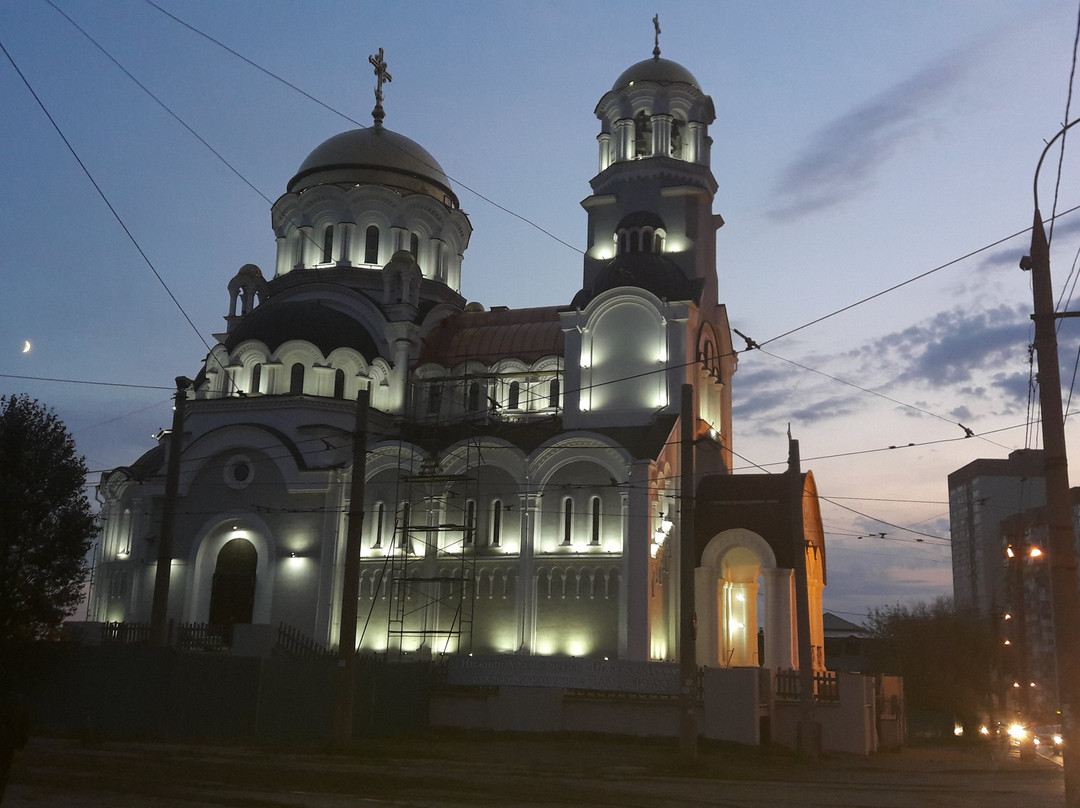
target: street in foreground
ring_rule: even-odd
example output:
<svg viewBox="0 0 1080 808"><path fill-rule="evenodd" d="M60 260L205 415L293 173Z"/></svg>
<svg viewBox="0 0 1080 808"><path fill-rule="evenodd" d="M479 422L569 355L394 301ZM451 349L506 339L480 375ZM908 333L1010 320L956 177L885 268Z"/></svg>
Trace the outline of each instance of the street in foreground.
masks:
<svg viewBox="0 0 1080 808"><path fill-rule="evenodd" d="M674 742L654 739L620 739L584 737L457 734L365 739L342 754L251 747L85 742L34 738L13 768L4 806L111 808L209 808L218 806L324 808L361 804L443 808L454 806L628 806L632 808L679 806L784 806L844 808L965 808L1057 808L1063 801L1062 767L1052 759L1019 760L1016 754L973 745L924 747L866 757L829 756L816 767L783 751L702 744L697 762L684 763Z"/></svg>

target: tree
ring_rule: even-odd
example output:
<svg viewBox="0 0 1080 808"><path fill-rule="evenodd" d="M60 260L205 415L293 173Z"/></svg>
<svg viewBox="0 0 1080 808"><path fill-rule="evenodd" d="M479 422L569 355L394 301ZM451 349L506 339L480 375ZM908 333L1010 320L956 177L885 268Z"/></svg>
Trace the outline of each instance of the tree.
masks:
<svg viewBox="0 0 1080 808"><path fill-rule="evenodd" d="M95 519L85 492L86 467L83 458L76 455L75 441L53 411L24 395L0 396L0 642L40 638L59 626L83 599L82 585L88 576L87 555L96 531Z"/></svg>
<svg viewBox="0 0 1080 808"><path fill-rule="evenodd" d="M939 598L930 604L920 603L913 606L876 607L869 615L868 626L871 641L868 645L871 663L876 671L903 675L906 705L909 710L961 717L965 724L972 723L990 707L995 646L992 625L975 615L956 611L949 598Z"/></svg>

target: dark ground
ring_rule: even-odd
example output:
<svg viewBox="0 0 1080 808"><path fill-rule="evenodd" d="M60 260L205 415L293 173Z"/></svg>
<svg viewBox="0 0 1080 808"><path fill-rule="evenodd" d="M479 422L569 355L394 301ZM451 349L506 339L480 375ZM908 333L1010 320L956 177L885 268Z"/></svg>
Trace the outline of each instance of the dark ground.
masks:
<svg viewBox="0 0 1080 808"><path fill-rule="evenodd" d="M568 806L625 806L629 808L781 806L844 808L1046 808L1063 805L1063 771L1055 759L1020 760L1013 751L992 754L989 746L939 745L861 757L831 755L815 766L786 751L701 743L697 762L685 762L673 740L603 738L573 735L533 736L449 732L364 739L343 753L263 747L101 742L34 738L16 762L3 807L38 808L127 808L137 806L184 808L283 806L299 808L337 808L341 806L513 806L521 808Z"/></svg>

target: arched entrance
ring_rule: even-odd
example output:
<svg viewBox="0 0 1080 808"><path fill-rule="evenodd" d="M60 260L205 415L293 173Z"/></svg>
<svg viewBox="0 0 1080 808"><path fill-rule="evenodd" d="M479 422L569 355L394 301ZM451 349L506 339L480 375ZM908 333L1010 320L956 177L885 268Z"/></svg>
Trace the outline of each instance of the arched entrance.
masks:
<svg viewBox="0 0 1080 808"><path fill-rule="evenodd" d="M232 627L236 624L250 624L253 616L256 586L258 554L254 545L246 539L236 538L226 542L218 553L212 585L209 615L209 623L222 629L227 641L231 641Z"/></svg>
<svg viewBox="0 0 1080 808"><path fill-rule="evenodd" d="M773 668L792 668L794 645L792 606L792 570L777 569L775 555L766 540L753 531L738 528L721 532L710 541L703 552L701 565L695 572L695 601L698 622L697 641L697 660L700 665L724 667L756 666L760 664ZM758 643L758 591L763 593L765 634L764 659L760 657Z"/></svg>

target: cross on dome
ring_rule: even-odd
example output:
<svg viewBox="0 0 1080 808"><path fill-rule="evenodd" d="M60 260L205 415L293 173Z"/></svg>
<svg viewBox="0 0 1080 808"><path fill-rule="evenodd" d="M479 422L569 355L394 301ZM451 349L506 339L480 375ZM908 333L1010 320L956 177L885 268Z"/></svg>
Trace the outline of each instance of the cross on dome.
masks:
<svg viewBox="0 0 1080 808"><path fill-rule="evenodd" d="M653 18L653 22L655 31L653 55L657 60L660 57L659 38L661 31L658 18L658 13Z"/></svg>
<svg viewBox="0 0 1080 808"><path fill-rule="evenodd" d="M385 114L382 104L383 100L382 86L384 82L388 83L393 80L387 69L387 64L384 58L384 49L380 47L377 55L369 55L369 62L374 68L374 73L377 78L377 86L375 92L376 103L372 113L375 126L381 127Z"/></svg>

